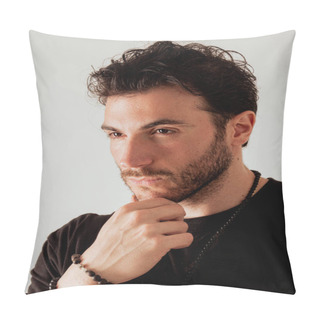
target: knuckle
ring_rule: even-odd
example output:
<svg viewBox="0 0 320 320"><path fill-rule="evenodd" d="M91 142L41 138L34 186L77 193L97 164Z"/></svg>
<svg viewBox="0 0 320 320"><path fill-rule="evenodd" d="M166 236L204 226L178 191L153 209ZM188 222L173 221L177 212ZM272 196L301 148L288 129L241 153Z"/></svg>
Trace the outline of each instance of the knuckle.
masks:
<svg viewBox="0 0 320 320"><path fill-rule="evenodd" d="M126 214L130 212L131 210L132 212L132 203L127 203L129 204L126 204L119 208L117 211L119 214Z"/></svg>
<svg viewBox="0 0 320 320"><path fill-rule="evenodd" d="M153 250L161 248L163 246L163 242L162 237L158 236L154 236L150 241L151 246Z"/></svg>
<svg viewBox="0 0 320 320"><path fill-rule="evenodd" d="M142 220L142 216L143 216L141 212L142 211L132 211L130 216L131 220L130 218L132 224L137 225L137 224L141 224Z"/></svg>
<svg viewBox="0 0 320 320"><path fill-rule="evenodd" d="M154 231L152 225L146 224L142 226L142 228L141 233L144 238L150 238L154 233Z"/></svg>

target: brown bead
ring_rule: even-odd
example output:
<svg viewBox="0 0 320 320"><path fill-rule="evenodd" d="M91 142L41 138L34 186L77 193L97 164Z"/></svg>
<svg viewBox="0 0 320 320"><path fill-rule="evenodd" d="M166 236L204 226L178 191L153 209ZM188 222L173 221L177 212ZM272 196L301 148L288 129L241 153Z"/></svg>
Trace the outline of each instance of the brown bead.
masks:
<svg viewBox="0 0 320 320"><path fill-rule="evenodd" d="M105 279L101 279L100 282L100 284L108 284L109 282Z"/></svg>
<svg viewBox="0 0 320 320"><path fill-rule="evenodd" d="M95 276L95 272L94 272L90 270L85 271L87 272L90 277L94 277Z"/></svg>
<svg viewBox="0 0 320 320"><path fill-rule="evenodd" d="M98 275L96 275L93 277L93 281L94 279L95 281L99 282L103 279Z"/></svg>
<svg viewBox="0 0 320 320"><path fill-rule="evenodd" d="M81 256L80 254L73 254L71 257L71 259L74 263L75 260L79 260Z"/></svg>

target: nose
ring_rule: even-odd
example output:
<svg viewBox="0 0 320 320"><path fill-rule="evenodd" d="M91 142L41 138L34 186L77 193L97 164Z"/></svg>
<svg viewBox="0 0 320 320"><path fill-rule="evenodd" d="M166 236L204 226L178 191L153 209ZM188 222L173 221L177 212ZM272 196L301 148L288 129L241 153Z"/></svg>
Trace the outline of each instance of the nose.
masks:
<svg viewBox="0 0 320 320"><path fill-rule="evenodd" d="M128 138L126 142L122 145L121 155L119 163L121 168L124 169L135 168L139 168L149 166L153 162L153 158L151 152L151 147L146 139Z"/></svg>

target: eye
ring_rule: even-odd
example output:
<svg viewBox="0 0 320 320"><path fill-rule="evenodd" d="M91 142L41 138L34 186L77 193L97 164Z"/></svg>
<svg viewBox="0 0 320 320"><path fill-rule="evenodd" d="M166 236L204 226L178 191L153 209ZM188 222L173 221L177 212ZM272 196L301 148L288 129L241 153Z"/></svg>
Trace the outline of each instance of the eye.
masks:
<svg viewBox="0 0 320 320"><path fill-rule="evenodd" d="M117 132L111 132L107 134L109 138L114 139L120 138L122 135L121 133Z"/></svg>
<svg viewBox="0 0 320 320"><path fill-rule="evenodd" d="M166 135L174 133L174 131L172 130L167 129L163 128L159 128L161 129L157 129L156 128L155 133L159 134Z"/></svg>

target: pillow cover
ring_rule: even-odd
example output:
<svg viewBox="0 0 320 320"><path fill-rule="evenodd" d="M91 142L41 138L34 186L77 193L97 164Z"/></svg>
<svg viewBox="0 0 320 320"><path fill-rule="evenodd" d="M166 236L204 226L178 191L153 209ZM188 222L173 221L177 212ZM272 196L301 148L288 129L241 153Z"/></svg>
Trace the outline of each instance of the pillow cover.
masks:
<svg viewBox="0 0 320 320"><path fill-rule="evenodd" d="M111 41L62 37L30 31L30 41L34 62L41 113L43 160L39 225L26 293L31 293L77 285L140 283L171 285L207 284L294 294L295 290L286 245L284 213L281 178L281 158L283 113L288 72L295 31L290 31L274 35L245 39L206 41Z"/></svg>

